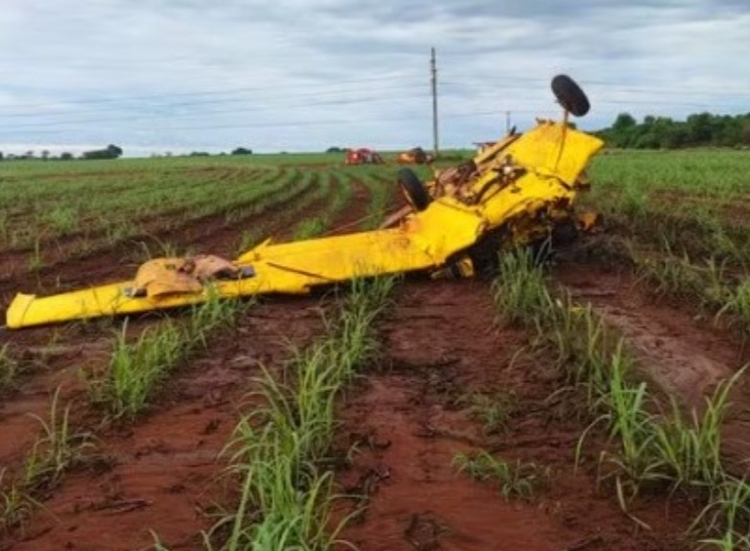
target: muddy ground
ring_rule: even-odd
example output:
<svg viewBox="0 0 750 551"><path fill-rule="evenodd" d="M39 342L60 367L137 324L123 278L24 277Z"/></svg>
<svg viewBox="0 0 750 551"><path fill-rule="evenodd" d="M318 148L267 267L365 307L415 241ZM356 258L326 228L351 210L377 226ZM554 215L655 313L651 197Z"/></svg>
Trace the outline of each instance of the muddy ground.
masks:
<svg viewBox="0 0 750 551"><path fill-rule="evenodd" d="M684 499L648 495L630 512L651 528L642 528L621 511L611 487L597 487L592 456L576 471L573 464L574 449L584 427L561 403L547 401L557 386L550 361L529 351L527 333L497 326L488 282L408 280L399 285L390 309L378 328L382 343L381 354L339 404L338 451L357 446L351 465L336 472L342 492L357 497L339 502L339 513L358 511L341 536L363 550L481 550L514 549L586 551L595 549L672 550L691 548L684 536L696 507ZM133 425L101 425L101 413L88 406L79 368L106 365L116 323L108 321L3 333L2 339L29 370L17 390L4 394L0 408L0 460L12 473L27 454L40 423L26 414L48 415L51 391L63 384L63 403L73 403L75 427L97 435L95 457L62 479L23 528L4 533L0 549L138 550L150 548L155 533L170 550L202 549L200 532L210 527L232 490L226 487L219 451L226 445L260 364L279 365L288 353L286 338L304 346L323 332L319 298L269 299L243 313L234 329L218 337L182 367L148 414ZM566 263L555 267L553 278L619 328L637 353L650 381L694 404L720 380L744 365L739 343L728 334L696 322L694 312L655 301L626 274ZM505 500L496 484L473 480L455 465L456 455L486 450L499 458L531 464L538 483L528 496ZM122 266L122 250L84 265L61 262L54 269L64 284L130 276L131 268ZM233 255L238 232L217 218L176 237L177 245ZM273 233L290 235L295 223L325 207L325 198L296 210L293 202L260 219L241 221ZM728 424L728 453L738 461L746 456L745 422L740 407ZM502 400L508 417L490 430L471 405L486 400ZM335 217L335 227L353 223L366 213L367 187L355 183L354 208ZM28 281L12 279L0 285L5 305L11 290L28 287ZM154 323L155 319L134 321L133 332ZM43 289L51 272L33 290ZM740 392L739 405L750 403Z"/></svg>

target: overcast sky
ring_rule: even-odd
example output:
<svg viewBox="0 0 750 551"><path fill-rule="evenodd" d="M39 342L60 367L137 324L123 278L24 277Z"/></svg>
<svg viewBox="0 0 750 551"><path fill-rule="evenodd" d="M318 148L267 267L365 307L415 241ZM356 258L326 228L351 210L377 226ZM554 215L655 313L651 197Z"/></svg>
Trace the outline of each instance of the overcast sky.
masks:
<svg viewBox="0 0 750 551"><path fill-rule="evenodd" d="M0 0L0 152L76 150L115 143L131 155L165 151L226 150L242 145L257 151L316 151L335 145L358 145L389 149L432 144L429 56L431 46L437 48L441 146L465 147L476 141L495 139L505 132L506 110L519 129L529 127L535 115L558 116L548 81L557 73L571 74L589 94L593 110L578 123L589 130L609 125L618 112L627 111L639 118L647 114L667 115L680 119L693 112L750 113L750 0L409 0L49 0Z"/></svg>

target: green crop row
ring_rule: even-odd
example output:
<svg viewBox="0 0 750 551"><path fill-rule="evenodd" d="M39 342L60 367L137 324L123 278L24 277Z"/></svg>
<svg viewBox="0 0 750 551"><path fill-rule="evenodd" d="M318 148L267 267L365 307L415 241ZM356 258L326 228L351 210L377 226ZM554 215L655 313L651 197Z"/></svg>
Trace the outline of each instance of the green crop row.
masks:
<svg viewBox="0 0 750 551"><path fill-rule="evenodd" d="M589 172L593 184L591 192L583 201L604 214L609 229L631 236L640 244L660 247L665 244L673 251L687 254L693 259L712 258L745 267L750 263L750 240L745 221L750 210L750 202L747 198L750 169L750 153L743 151L697 151L643 152L628 152L601 155L593 160Z"/></svg>
<svg viewBox="0 0 750 551"><path fill-rule="evenodd" d="M336 319L328 324L327 336L306 349L292 348L291 360L279 374L266 367L257 382L259 389L251 397L251 401L262 403L241 419L225 452L231 463L229 475L238 479L240 495L237 505L204 536L207 549L237 550L250 549L282 549L319 550L330 549L336 544L343 521L336 526L331 524L331 508L334 500L332 474L323 464L328 456L335 429L334 405L342 387L354 377L358 368L377 351L373 323L385 306L393 284L392 277L367 282L355 281ZM160 543L157 548L166 549Z"/></svg>
<svg viewBox="0 0 750 551"><path fill-rule="evenodd" d="M729 391L745 369L719 385L700 410L693 408L688 410L673 397L666 407L638 376L634 361L627 350L625 342L588 307L574 304L569 295L557 296L551 292L540 268L536 267L530 255L523 251L517 254L506 255L501 262L501 272L494 286L495 301L502 321L536 329L535 346L555 355L561 384L555 395L569 393L571 413L590 420L579 441L576 453L577 464L581 461L587 436L594 428L603 427L610 444L598 453L597 469L599 485L612 485L624 512L640 525L647 527L644 522L630 513L632 502L647 489L651 491L662 489L671 496L678 490L689 491L703 499L706 504L691 527L697 537L722 549L747 549L750 544L750 485L743 479L738 479L727 473L721 461L722 425L727 409Z"/></svg>

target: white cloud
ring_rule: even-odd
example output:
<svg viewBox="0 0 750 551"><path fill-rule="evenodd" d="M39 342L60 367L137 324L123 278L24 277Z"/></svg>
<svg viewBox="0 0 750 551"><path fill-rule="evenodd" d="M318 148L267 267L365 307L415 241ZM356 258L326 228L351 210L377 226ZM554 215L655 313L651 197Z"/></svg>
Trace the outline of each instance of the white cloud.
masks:
<svg viewBox="0 0 750 551"><path fill-rule="evenodd" d="M160 148L229 149L241 144L260 151L322 149L331 145L364 144L382 148L431 144L428 56L431 45L439 49L441 143L462 146L503 133L507 109L519 125L529 125L536 113L545 116L557 114L547 84L554 73L567 72L580 81L592 97L592 113L580 123L589 128L609 124L620 111L681 117L699 110L734 113L750 111L745 92L750 86L750 61L745 53L750 22L750 7L739 0L662 2L654 0L553 2L549 0L475 1L415 0L408 5L392 0L364 0L354 5L343 0L226 0L220 3L197 0L91 0L83 4L69 0L0 0L0 91L0 150L13 143L59 145L118 143L131 152Z"/></svg>

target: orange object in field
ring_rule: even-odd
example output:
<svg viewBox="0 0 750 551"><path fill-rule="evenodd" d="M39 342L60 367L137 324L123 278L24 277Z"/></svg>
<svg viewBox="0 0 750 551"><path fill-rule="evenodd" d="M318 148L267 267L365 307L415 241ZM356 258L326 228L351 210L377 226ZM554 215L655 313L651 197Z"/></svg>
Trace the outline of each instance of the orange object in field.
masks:
<svg viewBox="0 0 750 551"><path fill-rule="evenodd" d="M433 161L432 155L428 154L419 146L408 151L400 153L396 159L399 164L428 164Z"/></svg>

